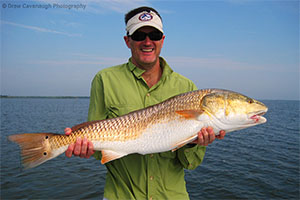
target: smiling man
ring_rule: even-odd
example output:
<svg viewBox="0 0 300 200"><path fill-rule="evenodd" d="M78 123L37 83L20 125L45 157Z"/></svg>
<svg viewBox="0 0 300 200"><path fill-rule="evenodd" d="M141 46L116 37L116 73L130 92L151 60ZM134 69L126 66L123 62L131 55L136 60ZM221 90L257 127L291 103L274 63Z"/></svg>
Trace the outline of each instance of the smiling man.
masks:
<svg viewBox="0 0 300 200"><path fill-rule="evenodd" d="M162 69L160 66L160 61L159 57L165 36L161 32L150 26L146 26L141 28L133 33L132 35L126 36L124 38L127 45L131 50L132 55L131 62L137 67L146 71L142 75L142 76L149 87L150 88L158 82L162 74Z"/></svg>
<svg viewBox="0 0 300 200"><path fill-rule="evenodd" d="M91 89L89 113L88 118L89 121L106 119L120 116L136 110L144 108L161 102L173 96L197 89L192 81L173 71L164 59L159 56L165 39L161 17L155 9L148 7L141 7L131 11L125 15L125 19L127 35L124 38L126 45L131 51L132 56L127 63L104 69L98 73L93 80ZM206 146L215 140L215 135L211 127L207 127L199 131L197 140L173 152L172 151L146 155L134 154L106 163L107 173L104 198L109 199L189 199L186 189L184 177L184 169L194 169L202 163L204 157ZM71 144L66 152L66 156L70 157L73 155L88 158L92 155L97 159L101 159L101 152L94 152L93 148L93 144L85 139L78 139L75 144ZM225 131L221 131L218 138L223 139L225 135ZM71 134L71 128L66 128L66 134Z"/></svg>

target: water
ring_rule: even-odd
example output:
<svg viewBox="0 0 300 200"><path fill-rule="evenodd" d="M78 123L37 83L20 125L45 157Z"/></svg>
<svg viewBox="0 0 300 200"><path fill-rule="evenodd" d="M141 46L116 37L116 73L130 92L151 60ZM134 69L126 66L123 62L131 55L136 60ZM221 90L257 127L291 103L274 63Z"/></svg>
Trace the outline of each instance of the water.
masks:
<svg viewBox="0 0 300 200"><path fill-rule="evenodd" d="M299 101L262 101L270 108L266 116L268 123L228 134L223 141L217 141L208 147L204 162L195 170L186 172L186 178L187 186L191 199L299 199ZM73 157L69 159L62 155L36 168L25 171L21 169L18 149L16 145L7 141L6 136L17 133L34 132L52 132L63 133L64 128L86 121L89 99L80 98L76 99L18 98L1 98L1 199L101 199L103 195L106 168L93 158L88 160Z"/></svg>

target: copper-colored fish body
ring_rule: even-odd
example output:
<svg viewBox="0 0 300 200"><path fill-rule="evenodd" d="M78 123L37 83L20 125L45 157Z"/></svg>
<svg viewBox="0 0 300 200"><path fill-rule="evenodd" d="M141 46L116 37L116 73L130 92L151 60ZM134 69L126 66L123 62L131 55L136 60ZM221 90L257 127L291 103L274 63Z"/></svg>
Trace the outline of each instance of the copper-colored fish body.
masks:
<svg viewBox="0 0 300 200"><path fill-rule="evenodd" d="M267 112L267 107L262 103L240 94L226 90L214 89L207 89L189 92L171 98L159 104L124 115L116 118L104 120L87 122L72 127L73 134L69 136L56 134L39 133L35 134L22 134L9 136L9 139L19 144L22 150L23 164L26 168L34 167L63 153L67 148L69 144L74 143L78 137L87 139L93 142L95 150L102 151L102 164L133 153L146 154L175 150L181 147L197 138L197 133L202 127L211 126L217 135L221 129L228 132L245 128L266 122L266 119L262 115ZM32 138L35 142L31 142Z"/></svg>

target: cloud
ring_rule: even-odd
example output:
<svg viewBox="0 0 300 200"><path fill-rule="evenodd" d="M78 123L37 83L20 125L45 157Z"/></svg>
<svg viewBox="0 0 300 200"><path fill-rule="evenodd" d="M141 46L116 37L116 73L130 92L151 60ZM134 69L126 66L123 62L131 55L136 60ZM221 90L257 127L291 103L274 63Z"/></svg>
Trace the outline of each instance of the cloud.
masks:
<svg viewBox="0 0 300 200"><path fill-rule="evenodd" d="M1 20L1 24L4 24L13 26L27 29L32 30L39 32L43 32L47 33L58 34L67 36L72 37L79 37L82 35L80 34L76 34L64 32L48 29L40 27L27 25L15 23L13 22Z"/></svg>
<svg viewBox="0 0 300 200"><path fill-rule="evenodd" d="M35 64L43 66L60 66L58 67L65 66L85 66L90 65L101 66L105 65L106 66L113 66L119 64L128 62L128 58L124 57L102 57L94 55L82 54L77 53L75 54L70 54L71 58L67 59L57 60L58 59L46 60L34 60L27 62L30 64Z"/></svg>

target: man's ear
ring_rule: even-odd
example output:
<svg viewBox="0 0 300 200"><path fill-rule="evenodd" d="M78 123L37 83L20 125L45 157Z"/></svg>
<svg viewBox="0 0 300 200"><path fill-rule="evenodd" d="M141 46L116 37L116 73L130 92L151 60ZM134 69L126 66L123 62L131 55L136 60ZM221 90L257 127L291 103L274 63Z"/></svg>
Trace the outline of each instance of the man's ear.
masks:
<svg viewBox="0 0 300 200"><path fill-rule="evenodd" d="M128 36L124 36L124 40L128 48L130 48L130 45L129 40L130 40Z"/></svg>
<svg viewBox="0 0 300 200"><path fill-rule="evenodd" d="M165 38L165 35L163 35L162 40L161 49L163 46Z"/></svg>

